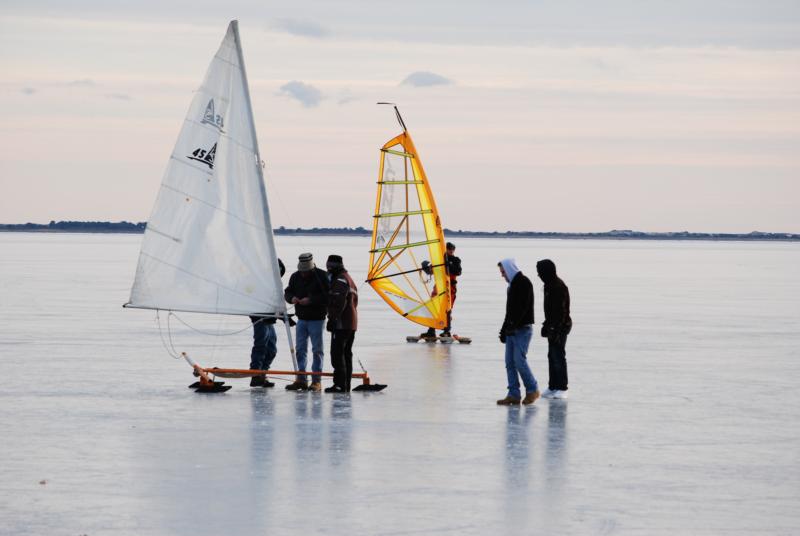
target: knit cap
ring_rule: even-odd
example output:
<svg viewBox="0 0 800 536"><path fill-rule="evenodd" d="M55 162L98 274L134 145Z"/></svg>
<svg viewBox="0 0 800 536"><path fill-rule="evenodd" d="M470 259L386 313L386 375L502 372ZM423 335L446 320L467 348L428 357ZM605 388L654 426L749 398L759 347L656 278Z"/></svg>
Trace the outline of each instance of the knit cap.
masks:
<svg viewBox="0 0 800 536"><path fill-rule="evenodd" d="M303 253L299 255L298 270L302 272L314 270L315 266L312 253Z"/></svg>

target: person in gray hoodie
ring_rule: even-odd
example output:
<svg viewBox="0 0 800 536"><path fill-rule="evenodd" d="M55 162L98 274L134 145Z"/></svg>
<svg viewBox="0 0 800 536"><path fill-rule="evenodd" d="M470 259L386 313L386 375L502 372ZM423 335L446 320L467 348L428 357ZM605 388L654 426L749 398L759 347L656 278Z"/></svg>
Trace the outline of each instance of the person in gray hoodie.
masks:
<svg viewBox="0 0 800 536"><path fill-rule="evenodd" d="M497 401L497 405L533 404L540 396L537 382L527 362L527 352L532 336L532 325L534 321L534 299L532 283L518 268L514 259L508 258L498 263L501 275L508 283L505 317L499 335L501 343L505 344L505 361L508 383L508 393L506 397ZM522 399L520 389L520 376L526 390L526 396Z"/></svg>

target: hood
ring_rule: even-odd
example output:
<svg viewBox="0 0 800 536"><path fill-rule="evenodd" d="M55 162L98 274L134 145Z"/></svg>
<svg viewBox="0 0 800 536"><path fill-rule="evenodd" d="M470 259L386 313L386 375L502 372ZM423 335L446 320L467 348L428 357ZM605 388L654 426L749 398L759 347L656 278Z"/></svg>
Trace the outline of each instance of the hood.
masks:
<svg viewBox="0 0 800 536"><path fill-rule="evenodd" d="M555 264L549 259L545 259L540 261L536 264L537 273L543 282L547 283L551 282L557 279L556 268Z"/></svg>
<svg viewBox="0 0 800 536"><path fill-rule="evenodd" d="M516 264L515 259L511 258L507 258L500 261L500 264L506 274L509 284L513 281L514 277L521 271Z"/></svg>

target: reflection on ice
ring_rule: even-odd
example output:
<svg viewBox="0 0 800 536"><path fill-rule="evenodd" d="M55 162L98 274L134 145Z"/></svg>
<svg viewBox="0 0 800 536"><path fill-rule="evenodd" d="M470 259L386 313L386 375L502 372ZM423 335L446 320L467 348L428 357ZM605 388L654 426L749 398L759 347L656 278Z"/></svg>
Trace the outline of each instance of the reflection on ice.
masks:
<svg viewBox="0 0 800 536"><path fill-rule="evenodd" d="M507 409L506 434L506 451L505 462L507 486L511 489L527 489L529 478L529 467L532 447L530 439L530 424L537 411L536 406L530 407L511 406Z"/></svg>
<svg viewBox="0 0 800 536"><path fill-rule="evenodd" d="M330 407L329 436L329 447L331 464L335 467L344 464L349 460L351 443L352 427L352 400L350 394L334 394Z"/></svg>
<svg viewBox="0 0 800 536"><path fill-rule="evenodd" d="M568 405L566 400L550 400L547 408L548 420L545 456L546 480L547 488L551 494L558 494L563 486L564 470L568 463L567 434L566 422Z"/></svg>

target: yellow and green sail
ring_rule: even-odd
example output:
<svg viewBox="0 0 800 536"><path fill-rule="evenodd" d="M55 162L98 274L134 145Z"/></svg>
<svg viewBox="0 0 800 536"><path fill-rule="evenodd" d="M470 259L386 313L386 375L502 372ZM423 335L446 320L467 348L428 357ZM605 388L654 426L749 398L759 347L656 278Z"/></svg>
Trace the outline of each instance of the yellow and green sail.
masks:
<svg viewBox="0 0 800 536"><path fill-rule="evenodd" d="M370 256L368 281L378 294L397 312L406 318L423 326L442 329L447 326L447 314L450 308L449 283L444 264L445 243L438 211L420 159L410 135L405 131L387 142L380 150L380 163Z"/></svg>

